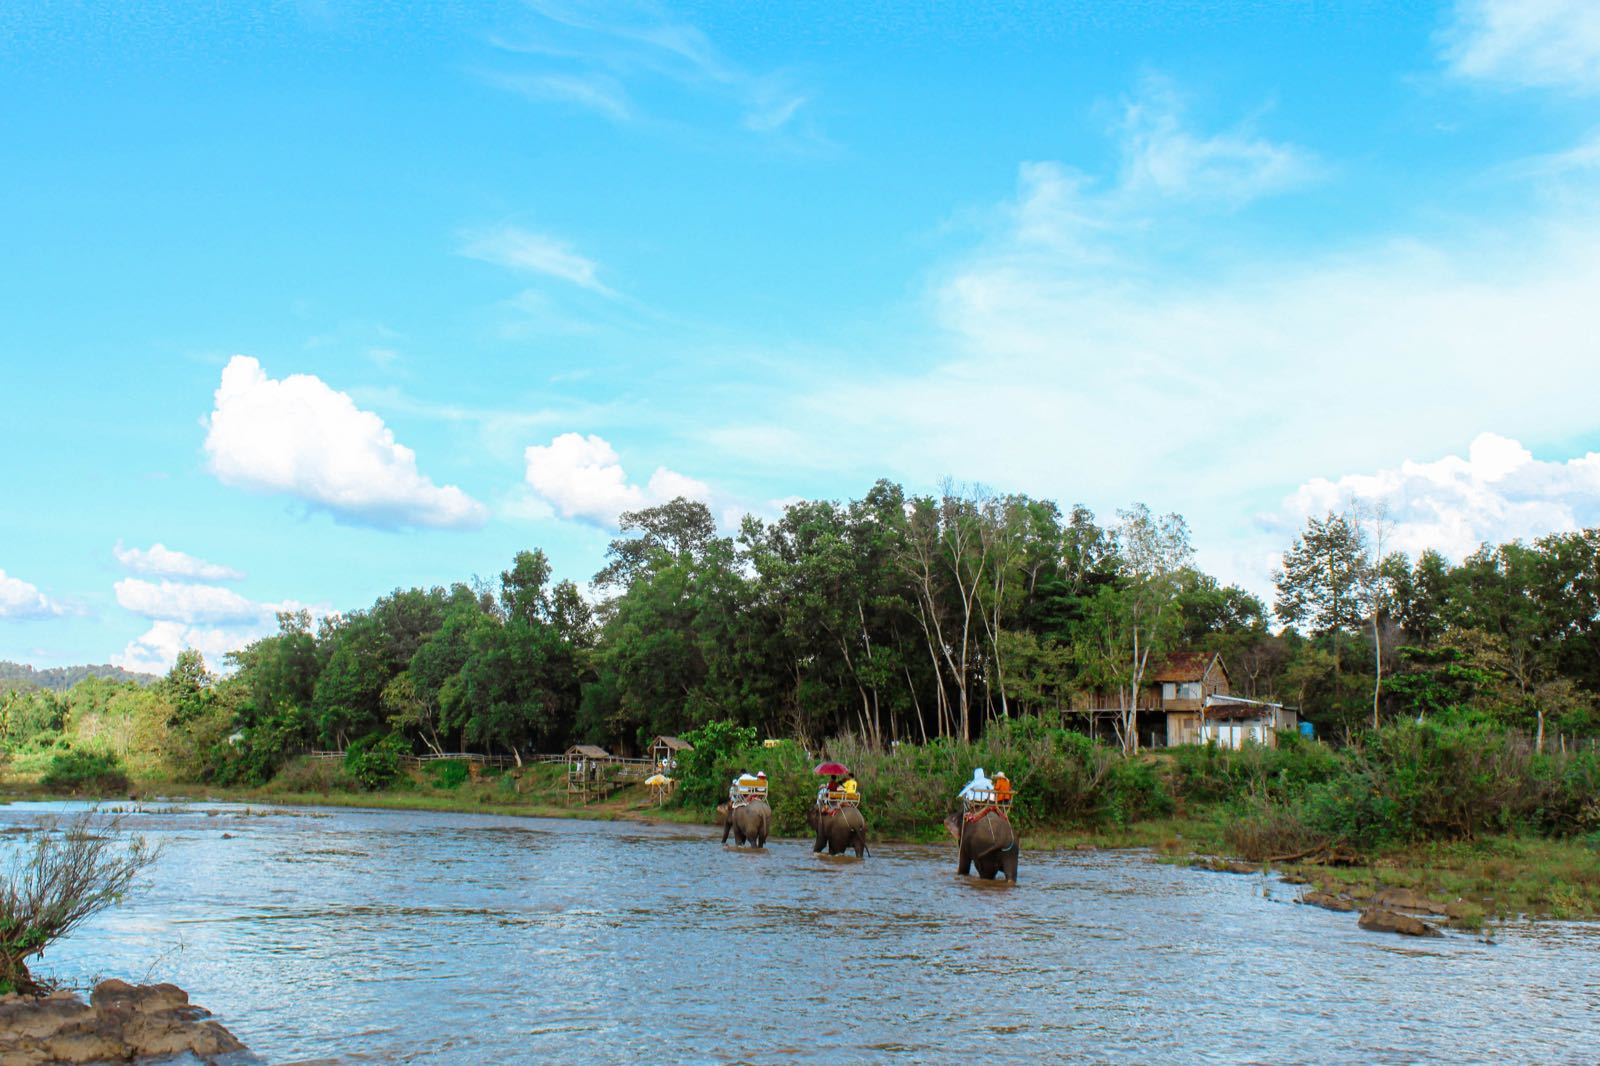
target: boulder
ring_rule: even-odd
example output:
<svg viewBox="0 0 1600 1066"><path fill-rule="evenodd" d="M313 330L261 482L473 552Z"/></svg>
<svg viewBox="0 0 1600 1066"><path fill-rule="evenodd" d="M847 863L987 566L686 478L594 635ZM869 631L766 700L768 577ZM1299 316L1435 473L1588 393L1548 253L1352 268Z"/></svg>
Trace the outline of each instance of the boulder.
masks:
<svg viewBox="0 0 1600 1066"><path fill-rule="evenodd" d="M171 984L136 986L112 978L95 987L88 1005L70 992L58 992L46 997L8 996L0 998L0 1065L21 1066L50 1063L61 1064L126 1062L141 1058L168 1058L187 1055L209 1064L220 1056L246 1052L245 1046L201 1008L191 1004L186 992Z"/></svg>
<svg viewBox="0 0 1600 1066"><path fill-rule="evenodd" d="M1395 933L1401 935L1421 937L1438 937L1443 936L1437 929L1412 915L1375 906L1363 912L1358 923L1361 928L1371 931Z"/></svg>
<svg viewBox="0 0 1600 1066"><path fill-rule="evenodd" d="M1338 912L1348 912L1357 910L1360 906L1357 902L1344 896L1321 891L1312 891L1306 893L1297 899L1298 903L1311 905Z"/></svg>
<svg viewBox="0 0 1600 1066"><path fill-rule="evenodd" d="M1409 888L1392 887L1380 890L1374 897L1374 904L1387 909L1409 911L1442 916L1447 913L1447 907Z"/></svg>

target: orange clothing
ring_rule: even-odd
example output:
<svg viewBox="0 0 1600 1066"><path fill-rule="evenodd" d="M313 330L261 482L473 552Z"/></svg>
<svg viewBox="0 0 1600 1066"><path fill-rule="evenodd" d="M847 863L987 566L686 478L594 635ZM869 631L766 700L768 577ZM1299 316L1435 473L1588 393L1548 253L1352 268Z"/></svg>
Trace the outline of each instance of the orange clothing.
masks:
<svg viewBox="0 0 1600 1066"><path fill-rule="evenodd" d="M996 777L993 783L993 794L996 801L1002 803L1008 802L1012 799L1013 790L1010 780L1004 777Z"/></svg>

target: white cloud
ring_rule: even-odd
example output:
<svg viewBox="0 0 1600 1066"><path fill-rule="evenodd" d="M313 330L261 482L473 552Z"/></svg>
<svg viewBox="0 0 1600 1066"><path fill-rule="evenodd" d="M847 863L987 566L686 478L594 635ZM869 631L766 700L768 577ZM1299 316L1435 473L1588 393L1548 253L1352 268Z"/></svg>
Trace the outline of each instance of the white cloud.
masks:
<svg viewBox="0 0 1600 1066"><path fill-rule="evenodd" d="M1398 467L1403 457L1441 454L1485 426L1539 449L1592 435L1598 423L1591 380L1600 351L1594 327L1594 294L1600 291L1600 213L1592 197L1530 198L1527 211L1474 227L1456 220L1444 234L1349 240L1336 251L1239 247L1227 217L1207 225L1182 202L1114 180L1103 193L1096 178L1048 161L1021 166L1017 195L987 214L994 221L977 247L945 264L928 289L929 337L914 337L902 363L815 378L705 434L707 440L780 440L793 431L811 446L767 452L769 468L790 471L800 464L870 478L888 475L925 487L944 474L1089 505L1102 513L1136 499L1186 514L1217 575L1260 589L1285 531L1262 529L1256 518L1309 478ZM1535 528L1539 500L1516 498L1503 520L1452 533L1452 547L1499 529Z"/></svg>
<svg viewBox="0 0 1600 1066"><path fill-rule="evenodd" d="M217 586L185 583L163 580L159 584L135 578L127 578L116 582L114 587L118 606L149 618L189 623L208 622L233 622L270 617L277 608L272 605L256 604L230 589Z"/></svg>
<svg viewBox="0 0 1600 1066"><path fill-rule="evenodd" d="M223 371L204 446L212 472L224 483L251 489L289 493L342 519L380 526L477 527L486 519L487 508L454 486L438 486L418 472L414 451L398 443L378 415L358 408L350 397L311 375L292 375L278 381L268 377L256 359L236 354Z"/></svg>
<svg viewBox="0 0 1600 1066"><path fill-rule="evenodd" d="M525 483L565 518L578 518L613 527L620 513L669 501L677 496L706 501L712 496L707 484L663 467L657 468L644 488L629 482L615 450L602 437L567 432L554 438L549 445L528 447L525 452Z"/></svg>
<svg viewBox="0 0 1600 1066"><path fill-rule="evenodd" d="M122 653L111 657L112 664L125 669L149 673L163 673L169 670L182 650L190 648L200 651L212 671L222 671L227 653L241 649L254 641L275 632L275 625L264 623L248 627L223 628L194 626L175 621L155 621L149 630L128 643Z"/></svg>
<svg viewBox="0 0 1600 1066"><path fill-rule="evenodd" d="M192 647L202 652L212 669L221 669L223 656L277 631L277 613L309 610L315 618L328 614L327 605L310 606L293 600L271 603L254 602L225 587L166 581L156 583L127 577L113 586L119 606L150 621L150 629L127 644L121 655L112 657L112 663L130 669L161 673L171 667L179 651Z"/></svg>
<svg viewBox="0 0 1600 1066"><path fill-rule="evenodd" d="M585 289L608 296L617 295L599 280L597 263L575 252L566 242L511 226L506 226L495 230L479 232L469 236L460 251L462 255L520 271L539 273L569 282Z"/></svg>
<svg viewBox="0 0 1600 1066"><path fill-rule="evenodd" d="M1164 197L1236 205L1298 185L1315 175L1317 168L1310 154L1297 146L1269 141L1241 127L1213 134L1201 134L1184 127L1182 106L1169 85L1155 78L1146 83L1143 96L1126 105L1121 133L1124 158L1123 188L1126 195L1153 194Z"/></svg>
<svg viewBox="0 0 1600 1066"><path fill-rule="evenodd" d="M1561 88L1585 92L1600 90L1600 5L1591 0L1462 0L1456 5L1454 22L1446 33L1448 59L1458 75L1529 87Z"/></svg>
<svg viewBox="0 0 1600 1066"><path fill-rule="evenodd" d="M577 104L615 121L649 121L631 101L629 85L647 85L649 91L637 94L659 100L676 100L688 97L717 102L735 113L740 127L769 136L789 129L809 100L809 94L793 90L784 71L752 72L727 59L708 36L690 23L672 21L650 4L571 5L543 0L533 0L527 5L539 19L524 32L503 34L491 42L503 53L537 65L534 71L485 73L488 83L529 97Z"/></svg>
<svg viewBox="0 0 1600 1066"><path fill-rule="evenodd" d="M65 613L64 607L47 597L34 585L21 579L8 575L0 568L0 619L22 620L55 617Z"/></svg>
<svg viewBox="0 0 1600 1066"><path fill-rule="evenodd" d="M1416 555L1431 547L1458 561L1484 543L1497 544L1600 525L1600 452L1562 462L1538 460L1516 440L1485 432L1474 439L1465 457L1452 455L1430 462L1406 461L1397 468L1306 482L1285 500L1282 516L1296 528L1308 517L1342 510L1352 503L1369 507L1382 503L1391 526L1386 547Z"/></svg>
<svg viewBox="0 0 1600 1066"><path fill-rule="evenodd" d="M615 121L624 122L632 118L632 108L625 88L616 78L603 74L577 75L551 74L519 74L490 73L483 76L491 84L535 100L550 100L569 103L594 111Z"/></svg>
<svg viewBox="0 0 1600 1066"><path fill-rule="evenodd" d="M183 552L170 549L158 542L147 549L124 548L120 540L113 549L114 557L132 572L151 576L187 578L209 581L242 579L245 575L234 569L202 560Z"/></svg>

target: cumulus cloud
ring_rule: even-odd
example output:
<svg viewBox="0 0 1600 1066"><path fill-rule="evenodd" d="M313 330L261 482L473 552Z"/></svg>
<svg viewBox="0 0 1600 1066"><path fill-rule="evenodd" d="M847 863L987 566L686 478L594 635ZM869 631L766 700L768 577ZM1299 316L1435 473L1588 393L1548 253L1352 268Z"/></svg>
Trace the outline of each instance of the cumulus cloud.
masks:
<svg viewBox="0 0 1600 1066"><path fill-rule="evenodd" d="M662 503L679 496L706 501L712 496L707 484L664 467L658 467L644 487L630 482L616 452L608 442L594 434L565 433L554 438L550 444L529 446L525 452L525 483L565 518L578 518L613 527L620 513Z"/></svg>
<svg viewBox="0 0 1600 1066"><path fill-rule="evenodd" d="M1448 57L1455 72L1462 76L1501 82L1516 86L1559 88L1589 93L1600 89L1600 6L1590 0L1462 0L1456 7L1454 20L1446 35Z"/></svg>
<svg viewBox="0 0 1600 1066"><path fill-rule="evenodd" d="M113 664L147 672L163 672L173 664L179 651L189 647L201 651L213 669L219 668L224 656L276 631L278 612L308 610L317 618L328 613L327 606L309 606L293 600L271 603L252 601L224 587L164 580L158 583L127 577L114 585L118 605L150 622L149 630L128 643L121 655L112 657Z"/></svg>
<svg viewBox="0 0 1600 1066"><path fill-rule="evenodd" d="M444 528L477 527L485 521L487 508L455 486L439 486L418 472L414 451L398 443L378 415L359 409L347 394L334 390L314 375L291 375L279 381L268 377L256 359L236 354L224 369L211 414L204 446L211 471L224 483L254 490L289 493L344 520L384 527L422 526Z"/></svg>
<svg viewBox="0 0 1600 1066"><path fill-rule="evenodd" d="M1540 461L1516 440L1486 432L1473 440L1465 456L1450 455L1431 462L1406 461L1399 466L1369 474L1349 474L1334 480L1319 478L1304 483L1284 501L1284 516L1298 526L1306 517L1344 509L1351 504L1384 507L1391 528L1386 538L1394 548L1415 555L1430 547L1458 560L1486 542L1495 544L1600 525L1600 452L1564 461Z"/></svg>
<svg viewBox="0 0 1600 1066"><path fill-rule="evenodd" d="M66 613L62 606L44 595L36 586L19 578L8 575L0 568L0 619L24 620L54 617Z"/></svg>
<svg viewBox="0 0 1600 1066"><path fill-rule="evenodd" d="M460 250L462 255L519 271L537 273L556 278L606 296L615 296L614 292L599 280L597 262L579 254L563 241L512 226L471 234Z"/></svg>
<svg viewBox="0 0 1600 1066"><path fill-rule="evenodd" d="M256 620L270 616L279 608L274 605L258 604L229 589L217 586L186 583L163 580L159 584L135 578L128 578L116 582L114 588L118 606L149 618L190 623Z"/></svg>
<svg viewBox="0 0 1600 1066"><path fill-rule="evenodd" d="M147 549L125 548L119 540L113 550L114 557L132 572L151 576L185 578L210 581L243 579L244 574L232 568L208 562L183 552L169 549L159 542Z"/></svg>
<svg viewBox="0 0 1600 1066"><path fill-rule="evenodd" d="M121 654L112 656L112 664L125 669L149 673L163 673L171 668L180 652L188 647L200 651L211 669L220 670L226 655L274 632L276 626L264 623L249 627L222 628L187 625L178 621L155 621L149 630L128 643Z"/></svg>

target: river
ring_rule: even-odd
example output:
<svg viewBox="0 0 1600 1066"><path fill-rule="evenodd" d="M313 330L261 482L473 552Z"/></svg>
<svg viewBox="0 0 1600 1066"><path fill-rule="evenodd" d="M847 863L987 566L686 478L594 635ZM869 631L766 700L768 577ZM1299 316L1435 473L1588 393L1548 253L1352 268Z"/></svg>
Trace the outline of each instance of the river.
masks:
<svg viewBox="0 0 1600 1066"><path fill-rule="evenodd" d="M1293 904L1294 890L1269 879L1178 868L1119 852L1024 852L1017 886L957 878L952 848L879 845L864 862L813 856L808 842L773 840L763 852L725 850L709 828L434 813L150 803L123 823L165 849L139 892L50 950L37 969L80 984L98 975L177 982L270 1063L781 1063L1087 1061L1159 1063L1593 1062L1600 1057L1600 927L1578 923L1517 924L1497 929L1492 943L1462 934L1423 942L1358 930L1354 916ZM0 825L23 825L76 808L66 804L17 803L0 809Z"/></svg>

